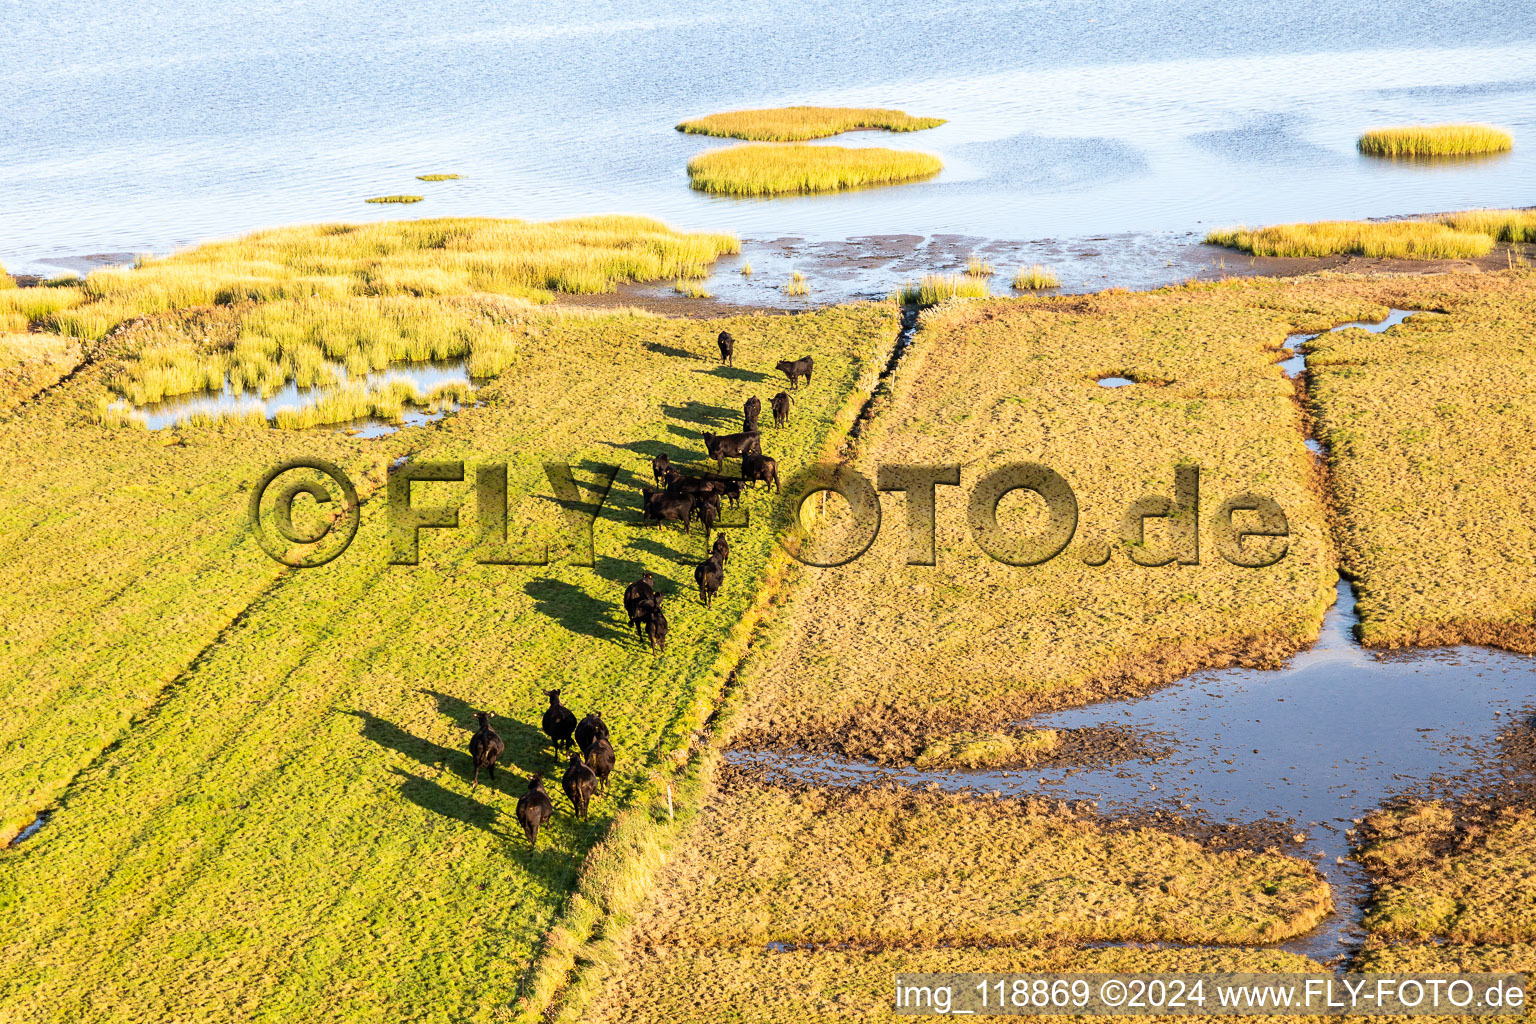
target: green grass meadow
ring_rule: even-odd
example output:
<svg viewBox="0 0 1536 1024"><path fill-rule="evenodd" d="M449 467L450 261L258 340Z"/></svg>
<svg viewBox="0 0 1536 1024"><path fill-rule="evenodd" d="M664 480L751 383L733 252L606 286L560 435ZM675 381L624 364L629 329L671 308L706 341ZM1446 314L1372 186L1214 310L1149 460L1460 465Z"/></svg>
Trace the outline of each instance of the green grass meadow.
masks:
<svg viewBox="0 0 1536 1024"><path fill-rule="evenodd" d="M366 442L335 431L279 431L240 421L154 433L95 425L88 412L122 361L104 357L0 426L13 471L0 494L12 582L0 599L26 626L4 650L8 714L1 774L8 833L49 808L46 826L0 857L0 1021L449 1021L501 1019L562 908L590 850L620 808L644 799L656 771L670 770L723 684L727 642L775 557L769 498L747 497L753 526L731 531L733 553L721 599L707 612L689 592L704 540L667 527L639 529L636 486L656 450L688 463L701 460L700 430L735 431L746 395L771 396L776 359L813 353L819 374L784 431L768 431L764 448L791 466L814 458L857 409L897 331L893 307L859 306L800 316L703 321L634 317L552 318L531 328L510 366L478 392L480 404L433 425ZM289 456L320 456L348 469L365 498L353 546L323 568L288 571L260 552L245 522L247 491L265 468ZM573 821L537 724L551 686L579 713L602 710L620 756L611 791L586 824ZM415 484L416 505L458 505L459 531L423 531L419 566L391 566L381 484L391 459L464 460L467 482ZM480 463L509 462L509 528L556 549L548 568L479 564L477 510L469 481ZM595 567L573 566L559 556L566 525L540 464L563 461L586 483L600 464L622 467L594 534ZM631 634L619 597L643 566L656 572L672 627L666 653L656 657ZM471 792L465 749L477 708L492 711L513 770ZM549 772L558 815L531 854L513 816L524 772ZM737 369L718 365L713 336L724 326L738 338Z"/></svg>

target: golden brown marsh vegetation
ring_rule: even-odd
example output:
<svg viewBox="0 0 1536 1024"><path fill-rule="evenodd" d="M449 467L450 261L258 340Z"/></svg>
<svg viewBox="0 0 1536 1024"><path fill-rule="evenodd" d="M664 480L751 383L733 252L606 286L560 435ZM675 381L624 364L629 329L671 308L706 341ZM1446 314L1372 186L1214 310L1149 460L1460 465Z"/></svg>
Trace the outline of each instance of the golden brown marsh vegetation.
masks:
<svg viewBox="0 0 1536 1024"><path fill-rule="evenodd" d="M972 302L925 314L886 403L861 441L855 464L872 480L884 464L963 465L960 488L938 487L937 566L908 566L903 497L889 495L880 536L860 559L839 568L805 570L805 581L744 670L746 705L736 724L741 745L808 744L886 760L911 760L940 733L995 730L1023 714L1118 692L1136 692L1211 664L1274 664L1312 638L1333 595L1334 561L1314 458L1306 450L1293 386L1273 363L1288 332L1378 313L1373 300L1314 281L1299 285L1268 281L1146 293ZM1061 555L1036 567L1003 565L978 548L966 523L966 492L992 467L1021 459L1020 452L1064 475L1076 493L1080 516L1075 538ZM1138 566L1120 539L1124 512L1145 494L1172 495L1179 463L1199 463L1204 521L1200 565ZM1232 565L1220 555L1209 518L1227 498L1251 490L1277 500L1290 522L1286 557L1266 569ZM1010 529L1032 534L1045 524L1037 500L1014 500ZM1152 519L1138 559L1168 557L1168 525ZM1130 376L1141 384L1109 391L1095 382L1107 373Z"/></svg>
<svg viewBox="0 0 1536 1024"><path fill-rule="evenodd" d="M945 123L944 119L913 117L902 111L889 109L798 106L791 107L724 112L682 122L676 126L679 132L738 138L753 141L792 142L827 137L853 130L878 129L896 132L907 132L933 128Z"/></svg>
<svg viewBox="0 0 1536 1024"><path fill-rule="evenodd" d="M1536 525L1529 514L1536 458L1528 441L1536 427L1536 356L1528 340L1536 293L1536 274L1517 272L1387 280L1376 286L1382 301L1400 308L1428 310L1381 334L1348 331L1326 334L1308 343L1309 393L1316 431L1328 450L1344 568L1356 580L1363 641L1370 646L1396 647L1471 642L1536 652L1531 612L1536 605Z"/></svg>
<svg viewBox="0 0 1536 1024"><path fill-rule="evenodd" d="M732 196L760 196L837 191L915 181L934 176L942 170L942 162L932 154L875 147L861 148L783 144L753 144L708 151L690 159L687 168L693 189Z"/></svg>
<svg viewBox="0 0 1536 1024"><path fill-rule="evenodd" d="M645 912L637 940L652 947L705 948L760 947L769 942L912 947L938 944L993 945L1112 940L1235 944L1279 941L1311 929L1332 907L1328 885L1308 863L1276 853L1212 852L1190 840L1148 829L1116 831L1023 803L890 788L849 790L791 789L735 781L717 795L691 839L660 880L664 890L677 894Z"/></svg>
<svg viewBox="0 0 1536 1024"><path fill-rule="evenodd" d="M846 1021L895 1022L910 1019L893 1012L892 983L897 973L986 972L1140 973L1163 972L1248 972L1321 973L1322 966L1306 957L1280 950L1198 949L953 948L856 951L834 949L775 951L756 950L637 949L629 951L588 1012L568 1011L555 1019L564 1024L586 1021L596 1024L701 1024L726 1020L771 1024L832 1024ZM1317 1021L1319 1017L1247 1017L1256 1024ZM1148 1017L1059 1017L1063 1021L1094 1020L1120 1024ZM1205 1024L1230 1017L1182 1015L1176 1018L1152 1018Z"/></svg>

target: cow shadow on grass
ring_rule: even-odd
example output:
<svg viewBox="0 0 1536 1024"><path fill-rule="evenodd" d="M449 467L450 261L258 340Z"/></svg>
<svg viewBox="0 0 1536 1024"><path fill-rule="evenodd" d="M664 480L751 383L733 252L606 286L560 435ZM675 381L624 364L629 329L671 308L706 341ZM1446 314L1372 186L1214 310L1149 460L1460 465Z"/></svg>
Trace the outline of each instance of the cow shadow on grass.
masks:
<svg viewBox="0 0 1536 1024"><path fill-rule="evenodd" d="M548 771L548 758L540 756L548 745L548 739L539 728L518 719L496 707L479 708L455 696L423 687L418 692L433 698L440 714L462 727L463 766L467 777L472 777L467 751L470 738L479 727L473 715L479 710L487 710L492 716L492 726L502 738L505 745L504 763L498 767L498 771L508 770L526 775L534 771ZM519 796L523 792L520 784L512 787ZM542 703L542 693L538 702Z"/></svg>
<svg viewBox="0 0 1536 1024"><path fill-rule="evenodd" d="M629 639L628 635L614 627L612 613L616 605L591 596L572 584L556 579L543 578L531 580L524 587L525 593L534 600L536 611L552 619L568 630L597 639L620 643Z"/></svg>
<svg viewBox="0 0 1536 1024"><path fill-rule="evenodd" d="M481 829L503 841L509 841L514 837L497 825L498 809L472 795L456 792L432 780L399 768L393 768L390 772L400 779L400 794L407 800L426 810L468 826Z"/></svg>
<svg viewBox="0 0 1536 1024"><path fill-rule="evenodd" d="M705 556L702 552L704 544L702 531L695 530L691 536L681 534L676 538L677 542L686 546L691 541L699 547L701 553L696 556L689 550L679 550L648 537L632 539L629 544L630 549L648 554L676 565L692 567Z"/></svg>
<svg viewBox="0 0 1536 1024"><path fill-rule="evenodd" d="M672 463L686 463L702 458L701 446L697 445L691 448L685 448L667 440L645 440L620 443L612 442L602 442L611 448L633 453L645 459L647 463L657 455L665 454ZM642 478L646 484L653 484L649 464L638 470L629 470L636 481Z"/></svg>
<svg viewBox="0 0 1536 1024"><path fill-rule="evenodd" d="M705 358L689 350L653 341L643 343L643 347L650 352L664 356L694 361L701 361Z"/></svg>
<svg viewBox="0 0 1536 1024"><path fill-rule="evenodd" d="M769 374L728 366L718 366L709 370L695 369L690 372L703 374L734 381L754 383L762 383L772 379Z"/></svg>
<svg viewBox="0 0 1536 1024"><path fill-rule="evenodd" d="M680 405L662 405L662 411L667 416L687 422L720 428L733 428L743 419L741 410L695 401L687 401Z"/></svg>
<svg viewBox="0 0 1536 1024"><path fill-rule="evenodd" d="M594 569L599 576L615 585L616 593L622 595L622 590L637 580L648 569L653 573L655 590L664 597L678 589L679 582L656 568L637 560L630 560L601 555L595 559ZM641 542L632 540L629 545L632 549L639 547ZM669 551L664 557L670 562L676 562Z"/></svg>

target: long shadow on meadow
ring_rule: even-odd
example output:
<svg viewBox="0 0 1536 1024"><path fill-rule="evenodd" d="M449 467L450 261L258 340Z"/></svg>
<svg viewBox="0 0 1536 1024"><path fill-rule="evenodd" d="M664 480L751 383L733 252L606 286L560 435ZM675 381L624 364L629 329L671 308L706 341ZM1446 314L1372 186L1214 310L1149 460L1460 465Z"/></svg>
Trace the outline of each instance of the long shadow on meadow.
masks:
<svg viewBox="0 0 1536 1024"><path fill-rule="evenodd" d="M548 739L536 725L519 720L504 713L495 706L477 707L455 696L423 687L419 692L435 699L439 713L462 728L462 756L465 775L471 773L468 756L469 741L478 727L474 714L480 710L488 711L492 717L492 725L504 741L506 763L497 771L508 770L525 775L535 771L548 771L548 758L544 756L549 745ZM521 795L521 784L512 786L512 790Z"/></svg>
<svg viewBox="0 0 1536 1024"><path fill-rule="evenodd" d="M643 343L644 350L664 356L674 358L698 361L702 361L703 357L689 350L653 341Z"/></svg>
<svg viewBox="0 0 1536 1024"><path fill-rule="evenodd" d="M481 829L505 841L511 841L512 836L497 826L498 811L496 807L473 796L455 792L431 780L399 768L394 768L390 771L400 779L400 792L404 798L424 809L469 826Z"/></svg>
<svg viewBox="0 0 1536 1024"><path fill-rule="evenodd" d="M560 580L545 578L530 580L524 587L525 593L535 601L535 611L551 618L568 630L587 636L622 644L632 639L626 632L616 629L612 624L615 605L591 596L577 586Z"/></svg>
<svg viewBox="0 0 1536 1024"><path fill-rule="evenodd" d="M687 401L679 405L671 405L663 404L662 410L665 415L685 422L709 426L719 429L734 428L741 422L742 414L740 410L696 401Z"/></svg>
<svg viewBox="0 0 1536 1024"><path fill-rule="evenodd" d="M696 369L691 372L709 375L729 380L754 383L761 383L772 379L769 374L727 366L718 366L709 370Z"/></svg>

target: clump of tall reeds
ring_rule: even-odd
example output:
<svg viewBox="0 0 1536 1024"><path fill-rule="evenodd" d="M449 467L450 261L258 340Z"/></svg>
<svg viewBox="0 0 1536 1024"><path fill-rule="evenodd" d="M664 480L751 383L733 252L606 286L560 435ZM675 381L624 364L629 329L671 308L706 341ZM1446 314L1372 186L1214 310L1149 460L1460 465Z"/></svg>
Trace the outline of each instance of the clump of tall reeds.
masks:
<svg viewBox="0 0 1536 1024"><path fill-rule="evenodd" d="M790 280L782 286L782 291L788 296L807 296L810 290L807 280L800 271L796 270L791 272Z"/></svg>
<svg viewBox="0 0 1536 1024"><path fill-rule="evenodd" d="M47 325L72 337L99 338L118 323L137 316L193 306L292 299L343 300L353 296L437 296L491 293L536 301L551 301L554 291L578 294L611 291L620 282L705 277L718 255L739 252L739 241L732 235L675 232L653 219L629 216L601 216L539 223L485 219L430 219L357 225L325 224L276 229L143 262L135 268L109 268L94 272L74 290L20 289L28 301L58 304Z"/></svg>
<svg viewBox="0 0 1536 1024"><path fill-rule="evenodd" d="M1359 137L1357 147L1362 154L1390 158L1416 158L1478 155L1505 152L1512 148L1514 138L1507 130L1484 124L1447 124L1397 126L1369 130Z"/></svg>
<svg viewBox="0 0 1536 1024"><path fill-rule="evenodd" d="M712 294L701 284L696 281L679 280L674 285L674 292L688 298L703 299L713 298Z"/></svg>
<svg viewBox="0 0 1536 1024"><path fill-rule="evenodd" d="M1360 221L1325 221L1312 223L1275 225L1258 229L1235 228L1212 231L1205 236L1206 243L1231 247L1260 256L1289 257L1317 257L1338 254L1353 254L1371 257L1429 259L1475 258L1490 252L1494 239L1488 235L1472 231L1457 230L1444 223L1425 221L1364 222Z"/></svg>
<svg viewBox="0 0 1536 1024"><path fill-rule="evenodd" d="M1536 243L1536 208L1520 209L1480 209L1463 211L1439 216L1436 220L1458 231L1472 232L1486 235L1501 243Z"/></svg>
<svg viewBox="0 0 1536 1024"><path fill-rule="evenodd" d="M0 265L0 290L13 289L17 287L14 279L7 273L2 265Z"/></svg>
<svg viewBox="0 0 1536 1024"><path fill-rule="evenodd" d="M907 132L928 129L945 123L945 119L916 117L894 109L797 106L793 107L724 112L682 122L675 127L681 132L762 141L792 142L827 137L853 130L880 129L895 132Z"/></svg>
<svg viewBox="0 0 1536 1024"><path fill-rule="evenodd" d="M725 195L755 196L823 192L892 184L923 179L939 173L943 166L938 157L926 153L878 148L759 144L732 147L703 153L690 160L687 167L693 189Z"/></svg>
<svg viewBox="0 0 1536 1024"><path fill-rule="evenodd" d="M972 299L989 297L990 291L986 279L962 275L931 275L925 275L918 283L906 282L897 293L897 300L903 304L929 305L955 298Z"/></svg>
<svg viewBox="0 0 1536 1024"><path fill-rule="evenodd" d="M1016 273L1012 281L1012 287L1017 290L1040 290L1060 287L1059 277L1052 271L1041 264L1037 263L1027 268L1021 267Z"/></svg>
<svg viewBox="0 0 1536 1024"><path fill-rule="evenodd" d="M973 255L968 258L965 272L968 276L977 277L991 277L995 272L994 267L979 256Z"/></svg>
<svg viewBox="0 0 1536 1024"><path fill-rule="evenodd" d="M407 381L392 381L375 387L359 383L344 384L302 407L278 409L273 418L274 425L283 429L297 429L373 418L394 421L399 420L408 406L430 409L439 409L460 403L467 393L461 385L447 384L425 394Z"/></svg>
<svg viewBox="0 0 1536 1024"><path fill-rule="evenodd" d="M390 195L367 198L365 202L372 204L408 204L422 201L424 197L419 195L400 194L398 195Z"/></svg>

